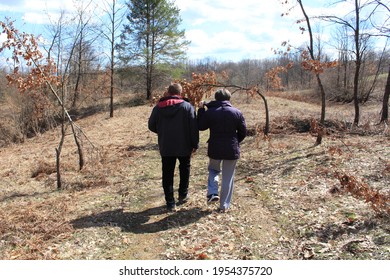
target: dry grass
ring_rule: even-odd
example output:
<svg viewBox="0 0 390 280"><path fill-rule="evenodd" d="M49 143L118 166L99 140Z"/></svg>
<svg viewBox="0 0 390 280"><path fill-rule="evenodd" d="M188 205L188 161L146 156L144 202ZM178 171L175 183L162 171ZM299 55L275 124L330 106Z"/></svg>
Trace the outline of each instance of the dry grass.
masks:
<svg viewBox="0 0 390 280"><path fill-rule="evenodd" d="M377 119L380 103L362 106L362 127L354 131L349 130L347 124L352 120L350 105L329 105L327 117L332 125L321 146L314 147L315 138L308 133L298 133L298 128L319 115L319 105L297 101L293 101L280 97L269 97L272 127L270 137L267 141L258 136L249 136L242 145L242 156L237 167L236 182L232 211L225 214L218 213L215 206L208 206L205 202L207 167L206 147L207 133L201 133L201 147L192 161L191 200L173 213L165 213L160 176L161 170L155 135L147 130L147 119L152 108L147 105L117 109L114 118L108 118L106 112L77 121L97 148L97 150L84 141L87 158L86 167L81 171L77 171L77 152L71 136L67 137L62 159L64 190L56 190L54 166L55 162L54 148L58 145L59 132L54 130L19 144L0 149L0 255L2 259L390 259L389 217L377 215L364 201L333 191L341 185L334 176L335 171L343 171L383 193L388 193L390 184L389 161L390 156L389 133L383 133L383 127L374 126L371 121ZM232 102L242 110L250 128L263 125L263 106L260 100L249 101L236 95Z"/></svg>

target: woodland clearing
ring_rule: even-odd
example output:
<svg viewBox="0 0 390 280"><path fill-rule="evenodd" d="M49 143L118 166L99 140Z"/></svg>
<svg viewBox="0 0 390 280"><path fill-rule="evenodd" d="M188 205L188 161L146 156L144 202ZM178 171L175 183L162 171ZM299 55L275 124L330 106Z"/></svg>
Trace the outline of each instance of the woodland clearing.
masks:
<svg viewBox="0 0 390 280"><path fill-rule="evenodd" d="M62 155L64 190L56 190L55 153L60 133L57 128L21 143L0 148L0 259L29 259L100 260L213 259L217 260L256 259L282 260L297 259L335 260L342 259L390 259L390 220L388 215L374 211L369 203L343 192L340 182L335 176L336 171L347 175L390 197L390 131L382 125L375 125L380 109L380 103L372 102L362 105L361 127L353 129L347 123L353 119L352 104L328 104L327 114L328 128L322 144L314 147L315 138L310 132L310 120L320 116L320 105L310 102L289 100L280 96L268 96L272 131L268 140L255 134L256 128L263 123L263 105L261 100L248 99L236 93L231 102L241 110L252 133L242 143L242 158L238 161L232 211L218 214L216 205L206 205L207 158L206 153L207 132L201 132L200 148L193 157L189 202L179 207L177 212L169 213L165 211L161 181L161 170L156 135L147 130L147 120L151 110L150 105L117 108L113 119L105 112L86 117L77 121L96 148L84 141L86 164L82 171L78 170L76 149L71 135L67 136Z"/></svg>

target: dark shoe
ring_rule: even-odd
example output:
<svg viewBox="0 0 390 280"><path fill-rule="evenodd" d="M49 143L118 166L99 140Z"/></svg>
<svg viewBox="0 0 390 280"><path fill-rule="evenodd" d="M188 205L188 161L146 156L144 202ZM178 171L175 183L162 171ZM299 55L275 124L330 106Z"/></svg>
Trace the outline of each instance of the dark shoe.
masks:
<svg viewBox="0 0 390 280"><path fill-rule="evenodd" d="M187 196L183 197L179 197L177 205L181 205L184 204L189 201L189 197Z"/></svg>
<svg viewBox="0 0 390 280"><path fill-rule="evenodd" d="M176 210L176 205L174 204L168 204L167 207L167 211L170 212L175 212Z"/></svg>
<svg viewBox="0 0 390 280"><path fill-rule="evenodd" d="M207 203L211 203L219 201L219 196L217 194L213 194L206 197L208 198Z"/></svg>
<svg viewBox="0 0 390 280"><path fill-rule="evenodd" d="M218 213L226 213L230 210L226 208L224 208L226 209L218 208Z"/></svg>

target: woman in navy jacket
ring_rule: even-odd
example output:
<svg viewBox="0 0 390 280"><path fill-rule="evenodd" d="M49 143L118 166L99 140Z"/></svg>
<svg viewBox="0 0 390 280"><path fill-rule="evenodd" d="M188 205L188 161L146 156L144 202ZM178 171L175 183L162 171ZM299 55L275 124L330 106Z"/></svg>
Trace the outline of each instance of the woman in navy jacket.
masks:
<svg viewBox="0 0 390 280"><path fill-rule="evenodd" d="M220 210L224 212L229 209L232 197L234 186L234 174L237 161L240 157L240 144L246 136L246 124L242 113L236 108L231 105L230 100L231 95L229 91L225 89L220 89L215 94L215 100L208 103L201 102L199 105L198 116L198 126L199 130L210 130L210 137L208 141L208 152L209 162L208 169L209 173L208 178L208 188L207 195L208 203L220 200ZM218 184L220 171L222 170L222 179L220 197L218 194Z"/></svg>

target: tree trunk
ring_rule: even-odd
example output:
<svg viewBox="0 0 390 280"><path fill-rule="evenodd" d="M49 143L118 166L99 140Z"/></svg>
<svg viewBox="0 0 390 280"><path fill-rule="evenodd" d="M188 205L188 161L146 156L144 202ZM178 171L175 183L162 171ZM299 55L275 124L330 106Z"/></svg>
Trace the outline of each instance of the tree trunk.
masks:
<svg viewBox="0 0 390 280"><path fill-rule="evenodd" d="M383 100L382 113L380 123L388 123L388 108L389 104L390 88L390 65L389 67L387 81L384 94Z"/></svg>
<svg viewBox="0 0 390 280"><path fill-rule="evenodd" d="M322 143L323 131L324 124L325 120L326 108L326 94L321 81L320 74L316 72L316 76L318 87L320 88L321 100L321 113L320 128L321 130L317 132L317 137L315 145L319 145ZM306 20L306 22L309 34L309 39L310 39L308 48L310 56L312 60L316 60L316 58L314 54L314 50L313 35L310 23L310 19L305 10L302 1L298 0L298 2L301 8L303 14ZM320 57L318 57L319 61Z"/></svg>
<svg viewBox="0 0 390 280"><path fill-rule="evenodd" d="M78 61L76 62L77 66L77 74L75 86L74 91L74 96L72 106L72 108L76 108L78 99L79 99L81 89L80 88L80 82L82 74L82 51L83 35L81 31L80 37L78 57Z"/></svg>
<svg viewBox="0 0 390 280"><path fill-rule="evenodd" d="M354 81L353 97L354 103L355 115L353 124L354 126L358 126L359 125L360 113L359 100L358 96L359 82L359 76L360 66L360 62L357 61L356 64L356 68L355 72Z"/></svg>
<svg viewBox="0 0 390 280"><path fill-rule="evenodd" d="M115 1L113 1L113 9L112 7L113 12L111 24L111 51L111 56L110 75L110 117L111 119L114 115L114 74L115 60L114 62L115 56L115 14L116 16L115 7Z"/></svg>
<svg viewBox="0 0 390 280"><path fill-rule="evenodd" d="M83 170L82 169L84 166L84 155L81 142L80 141L77 135L77 133L75 129L75 125L72 123L71 122L72 131L75 142L75 143L77 147L79 158L79 170Z"/></svg>
<svg viewBox="0 0 390 280"><path fill-rule="evenodd" d="M111 119L114 115L114 67L112 63L111 68L111 75L110 80L111 78L110 85L110 117Z"/></svg>
<svg viewBox="0 0 390 280"><path fill-rule="evenodd" d="M354 84L353 95L354 101L355 115L354 119L353 126L358 126L359 124L360 115L359 100L358 96L359 84L359 79L361 64L360 38L360 31L359 2L358 0L355 0L355 12L356 18L355 22L356 26L355 27L355 32L354 36L355 42L356 62L356 66L354 78Z"/></svg>
<svg viewBox="0 0 390 280"><path fill-rule="evenodd" d="M61 152L58 147L55 149L56 153L56 168L57 188L58 190L62 189L61 171L60 168L60 156Z"/></svg>
<svg viewBox="0 0 390 280"><path fill-rule="evenodd" d="M315 145L320 145L322 142L322 138L323 138L325 122L326 106L326 96L324 88L319 74L316 74L317 82L320 89L321 97L321 109L320 128L321 130L317 132L317 137Z"/></svg>
<svg viewBox="0 0 390 280"><path fill-rule="evenodd" d="M110 82L110 117L111 119L114 115L114 46L112 46L111 53L111 57Z"/></svg>
<svg viewBox="0 0 390 280"><path fill-rule="evenodd" d="M269 116L269 110L267 101L264 95L259 92L261 91L257 91L257 92L261 97L264 102L265 107L266 121L265 126L263 131L265 136L268 136L269 132L270 123Z"/></svg>
<svg viewBox="0 0 390 280"><path fill-rule="evenodd" d="M150 100L152 93L152 80L151 69L151 65L148 65L147 69L146 80L147 80L146 82L147 86L146 90L147 96L146 96L148 101L149 100Z"/></svg>
<svg viewBox="0 0 390 280"><path fill-rule="evenodd" d="M65 137L66 133L65 124L65 117L66 119L64 107L62 107L61 126L61 136L60 141L57 148L55 149L56 153L56 162L57 182L57 188L58 190L62 189L61 169L60 161L61 153ZM62 95L62 99L64 97L63 93Z"/></svg>

